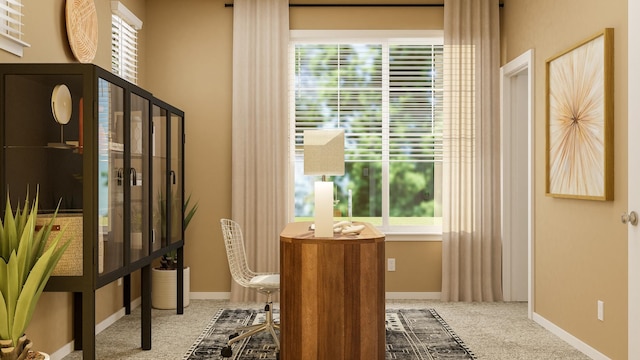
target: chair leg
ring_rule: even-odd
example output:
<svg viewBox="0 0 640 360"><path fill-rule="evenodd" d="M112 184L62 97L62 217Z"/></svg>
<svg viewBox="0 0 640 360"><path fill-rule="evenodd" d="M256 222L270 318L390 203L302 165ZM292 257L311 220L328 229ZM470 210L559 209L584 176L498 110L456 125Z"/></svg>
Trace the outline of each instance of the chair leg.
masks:
<svg viewBox="0 0 640 360"><path fill-rule="evenodd" d="M279 329L279 325L274 322L272 309L273 305L271 301L265 306L266 314L266 320L265 324L267 329L270 333L273 339L275 344L278 351L280 350L280 346L279 339L275 331L275 329Z"/></svg>
<svg viewBox="0 0 640 360"><path fill-rule="evenodd" d="M234 343L247 338L261 332L268 332L272 337L278 352L280 348L279 338L275 330L280 329L280 325L273 320L273 314L272 310L273 304L268 296L267 303L265 306L265 316L266 318L264 323L242 327L237 329L239 331L243 331L242 333L228 340L228 346L230 346Z"/></svg>

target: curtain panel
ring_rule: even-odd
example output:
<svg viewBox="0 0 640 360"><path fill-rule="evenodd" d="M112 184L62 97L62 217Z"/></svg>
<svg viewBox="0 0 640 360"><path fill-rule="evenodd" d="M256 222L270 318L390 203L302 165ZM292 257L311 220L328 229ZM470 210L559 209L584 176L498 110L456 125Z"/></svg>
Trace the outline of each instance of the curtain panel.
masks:
<svg viewBox="0 0 640 360"><path fill-rule="evenodd" d="M279 234L287 222L286 210L288 179L288 75L289 9L287 0L234 0L233 45L232 156L232 218L242 226L249 265L255 272L279 272ZM232 281L231 301L257 301L257 293L244 288Z"/></svg>
<svg viewBox="0 0 640 360"><path fill-rule="evenodd" d="M498 301L502 299L500 200L500 174L499 57L499 0L444 0L444 65L445 77L443 145L443 187L443 254L442 301Z"/></svg>

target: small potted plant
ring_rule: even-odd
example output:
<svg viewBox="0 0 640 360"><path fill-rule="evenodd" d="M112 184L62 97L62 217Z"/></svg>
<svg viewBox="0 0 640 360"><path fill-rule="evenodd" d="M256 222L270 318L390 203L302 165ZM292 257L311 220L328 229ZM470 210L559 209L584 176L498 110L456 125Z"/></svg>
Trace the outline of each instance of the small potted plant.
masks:
<svg viewBox="0 0 640 360"><path fill-rule="evenodd" d="M160 266L152 269L152 307L159 309L175 309L177 306L176 288L178 259L177 258L177 249L163 255L160 260ZM183 228L184 232L198 209L198 202L189 208L191 197L190 195L183 205L184 217ZM183 289L184 293L183 304L185 307L189 305L190 279L190 270L188 266L183 269L184 284ZM167 218L162 215L162 219ZM160 204L163 205L163 200ZM165 208L161 206L161 209Z"/></svg>
<svg viewBox="0 0 640 360"><path fill-rule="evenodd" d="M33 204L29 209L29 198L28 193L23 210L18 204L15 216L12 214L9 196L7 200L3 223L0 223L0 348L0 360L26 359L36 354L36 358L47 359L48 355L39 355L31 350L33 344L24 333L32 318L38 300L50 276L64 252L70 244L70 239L58 247L63 231L59 232L47 248L46 244L58 209L51 218L41 229L36 230L38 196L37 193Z"/></svg>

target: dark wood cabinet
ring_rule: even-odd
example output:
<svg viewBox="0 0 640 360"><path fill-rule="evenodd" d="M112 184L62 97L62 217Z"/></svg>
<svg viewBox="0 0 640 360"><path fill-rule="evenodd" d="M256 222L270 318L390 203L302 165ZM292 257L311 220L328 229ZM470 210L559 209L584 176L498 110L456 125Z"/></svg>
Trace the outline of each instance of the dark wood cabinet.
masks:
<svg viewBox="0 0 640 360"><path fill-rule="evenodd" d="M46 291L74 292L74 334L76 347L83 350L83 359L95 359L95 290L121 278L125 279L123 305L130 313L130 277L132 272L141 270L142 325L142 349L151 349L150 267L153 261L169 251L177 250L181 261L184 242L183 222L184 176L184 112L156 98L149 92L95 65L89 64L0 64L0 182L2 186L0 200L3 205L9 192L15 209L19 201L23 203L26 189L32 194L39 193L39 216L45 218L59 206L58 222L73 242L47 284ZM182 299L182 276L178 276L178 299ZM183 312L181 300L178 304L178 314Z"/></svg>

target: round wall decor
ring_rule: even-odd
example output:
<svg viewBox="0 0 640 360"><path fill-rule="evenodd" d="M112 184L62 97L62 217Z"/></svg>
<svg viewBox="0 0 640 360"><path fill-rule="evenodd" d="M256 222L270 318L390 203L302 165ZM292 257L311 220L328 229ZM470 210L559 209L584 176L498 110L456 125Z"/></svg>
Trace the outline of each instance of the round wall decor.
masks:
<svg viewBox="0 0 640 360"><path fill-rule="evenodd" d="M66 23L68 40L72 51L76 59L82 63L90 63L94 58L96 54L98 41L98 19L95 5L93 0L66 0Z"/></svg>

